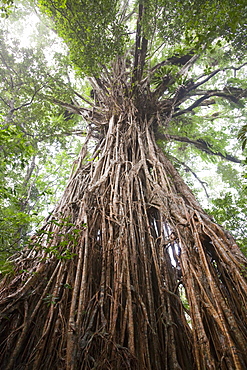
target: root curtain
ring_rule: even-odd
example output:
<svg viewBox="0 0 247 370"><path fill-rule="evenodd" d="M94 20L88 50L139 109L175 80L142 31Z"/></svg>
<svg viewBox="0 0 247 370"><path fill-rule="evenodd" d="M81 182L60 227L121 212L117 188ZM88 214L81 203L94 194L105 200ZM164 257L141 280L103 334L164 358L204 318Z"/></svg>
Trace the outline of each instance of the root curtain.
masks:
<svg viewBox="0 0 247 370"><path fill-rule="evenodd" d="M85 161L86 143L82 150L76 169L73 173L60 202L41 230L33 237L30 245L15 259L16 275L4 279L1 284L0 368L5 370L16 369L71 369L137 369L141 370L180 369L209 369L234 370L247 368L246 344L247 340L247 305L246 260L230 235L212 220L202 209L171 163L157 146L151 130L152 120L138 118L134 109L129 109L125 114L113 115L105 126L105 136L96 149L92 161Z"/></svg>

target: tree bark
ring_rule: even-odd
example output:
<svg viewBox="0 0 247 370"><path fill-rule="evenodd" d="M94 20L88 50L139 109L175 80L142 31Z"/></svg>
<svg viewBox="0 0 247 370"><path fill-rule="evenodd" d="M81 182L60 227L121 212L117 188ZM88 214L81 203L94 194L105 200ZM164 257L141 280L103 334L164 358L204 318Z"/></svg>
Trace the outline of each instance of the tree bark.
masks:
<svg viewBox="0 0 247 370"><path fill-rule="evenodd" d="M105 136L101 141L94 156L94 161L84 162L85 147L60 202L41 230L33 237L30 245L15 260L16 274L2 280L0 300L1 312L0 334L1 346L0 357L1 369L71 369L136 369L140 370L183 369L245 369L247 365L246 347L247 337L247 291L246 272L247 262L231 236L212 220L202 209L171 163L157 146L152 131L152 117L148 120L139 115L134 106L128 104L121 114L114 114L110 117Z"/></svg>

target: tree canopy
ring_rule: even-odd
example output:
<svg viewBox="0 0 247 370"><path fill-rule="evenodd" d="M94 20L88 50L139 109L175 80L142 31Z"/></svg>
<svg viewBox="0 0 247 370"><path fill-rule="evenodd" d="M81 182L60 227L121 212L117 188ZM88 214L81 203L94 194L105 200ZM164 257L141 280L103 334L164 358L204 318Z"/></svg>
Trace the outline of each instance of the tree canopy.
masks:
<svg viewBox="0 0 247 370"><path fill-rule="evenodd" d="M185 44L189 50L199 50L211 45L214 40L223 37L234 49L238 53L244 53L246 49L245 38L242 37L246 30L246 5L244 1L236 1L234 5L231 1L163 1L105 1L99 2L79 1L65 1L40 1L39 4L44 11L55 20L54 27L70 47L71 57L74 62L82 71L93 72L122 53L133 45L137 36L139 40L139 53L143 58L142 62L144 63L146 55L149 62L146 67L156 60L151 57L156 49L165 48L171 49L171 45ZM135 20L139 14L138 28L135 29L136 25Z"/></svg>

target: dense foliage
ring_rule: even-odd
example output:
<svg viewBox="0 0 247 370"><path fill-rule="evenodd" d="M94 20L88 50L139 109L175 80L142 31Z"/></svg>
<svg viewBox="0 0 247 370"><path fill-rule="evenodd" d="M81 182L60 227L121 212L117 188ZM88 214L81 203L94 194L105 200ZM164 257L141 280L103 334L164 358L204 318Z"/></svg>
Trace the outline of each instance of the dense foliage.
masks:
<svg viewBox="0 0 247 370"><path fill-rule="evenodd" d="M69 106L75 95L70 78L70 68L66 60L66 53L54 53L52 64L47 57L47 50L52 44L52 39L46 36L40 39L46 30L40 26L34 47L24 47L20 45L20 40L15 39L2 30L0 37L1 50L0 59L1 88L0 107L1 113L0 118L1 122L0 141L1 150L0 155L1 170L0 175L0 226L1 253L5 255L21 248L29 236L30 231L44 218L44 214L52 210L52 206L61 194L70 170L69 168L75 159L79 149L76 143L76 134L83 135L84 126L83 119L60 104L60 100Z"/></svg>

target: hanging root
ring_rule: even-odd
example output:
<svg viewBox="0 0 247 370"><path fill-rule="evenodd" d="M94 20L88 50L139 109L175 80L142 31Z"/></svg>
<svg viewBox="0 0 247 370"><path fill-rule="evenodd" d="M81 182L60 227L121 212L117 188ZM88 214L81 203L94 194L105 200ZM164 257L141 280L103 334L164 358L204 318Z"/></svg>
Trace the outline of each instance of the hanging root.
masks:
<svg viewBox="0 0 247 370"><path fill-rule="evenodd" d="M0 357L1 369L132 369L204 369L243 369L247 368L246 347L247 338L246 309L246 261L230 237L203 212L197 202L172 165L158 148L149 130L150 122L135 119L135 111L129 108L118 117L111 116L106 136L97 147L98 160L83 164L83 157L71 178L60 203L41 231L32 240L31 244L16 261L16 275L2 286L1 294Z"/></svg>

